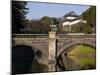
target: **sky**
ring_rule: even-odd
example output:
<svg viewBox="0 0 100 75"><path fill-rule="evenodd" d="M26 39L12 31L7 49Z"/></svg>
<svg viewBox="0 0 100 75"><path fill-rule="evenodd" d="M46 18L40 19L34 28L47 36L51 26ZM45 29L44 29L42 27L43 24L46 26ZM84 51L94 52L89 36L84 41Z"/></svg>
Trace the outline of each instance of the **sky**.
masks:
<svg viewBox="0 0 100 75"><path fill-rule="evenodd" d="M35 19L39 19L43 17L43 16L56 17L62 17L66 14L71 11L73 11L78 15L82 14L85 10L86 10L91 6L83 5L79 5L65 4L61 4L47 3L42 3L36 2L38 3L34 2L28 2L27 6L25 7L29 8L28 12L29 11L27 15L26 14L26 19L30 19L28 20Z"/></svg>

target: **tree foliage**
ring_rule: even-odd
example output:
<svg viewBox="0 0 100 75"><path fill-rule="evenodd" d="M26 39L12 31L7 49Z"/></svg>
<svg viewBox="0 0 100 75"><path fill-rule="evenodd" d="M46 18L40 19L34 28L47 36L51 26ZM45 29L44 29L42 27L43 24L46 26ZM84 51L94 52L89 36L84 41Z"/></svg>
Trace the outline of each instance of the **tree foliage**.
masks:
<svg viewBox="0 0 100 75"><path fill-rule="evenodd" d="M93 32L91 27L88 23L84 24L86 23L77 23L79 24L72 25L71 30L71 32L78 33L92 33Z"/></svg>
<svg viewBox="0 0 100 75"><path fill-rule="evenodd" d="M78 32L83 32L85 25L84 23L78 23L76 24L71 26L71 32L80 33Z"/></svg>
<svg viewBox="0 0 100 75"><path fill-rule="evenodd" d="M51 18L47 16L45 16L40 19L40 20L43 24L50 25L51 23Z"/></svg>
<svg viewBox="0 0 100 75"><path fill-rule="evenodd" d="M82 14L83 18L89 23L91 27L95 27L96 23L96 6L92 6L84 12Z"/></svg>
<svg viewBox="0 0 100 75"><path fill-rule="evenodd" d="M24 29L24 32L29 33L37 33L35 34L40 33L46 34L45 33L47 34L51 29L50 26L52 23L53 20L53 24L58 24L58 20L54 17L51 17L45 16L40 19L36 20L31 20L27 21L25 25L26 25Z"/></svg>
<svg viewBox="0 0 100 75"><path fill-rule="evenodd" d="M90 34L90 33L94 32L93 31L91 27L87 22L84 26L83 32L86 33Z"/></svg>
<svg viewBox="0 0 100 75"><path fill-rule="evenodd" d="M24 29L25 16L27 14L27 10L28 10L25 6L28 4L24 1L12 1L12 32L15 33L19 33L20 32L23 27Z"/></svg>

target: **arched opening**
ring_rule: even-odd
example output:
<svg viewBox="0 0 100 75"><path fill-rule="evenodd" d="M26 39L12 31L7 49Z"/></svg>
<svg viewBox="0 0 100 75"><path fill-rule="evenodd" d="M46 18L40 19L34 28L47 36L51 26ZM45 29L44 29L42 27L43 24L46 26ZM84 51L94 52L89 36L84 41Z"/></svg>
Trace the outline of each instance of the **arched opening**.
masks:
<svg viewBox="0 0 100 75"><path fill-rule="evenodd" d="M57 58L57 60L58 64L57 62L58 67L58 71L74 70L80 70L85 69L83 70L88 69L95 69L96 67L96 55L95 57L96 53L95 47L89 44L86 44L82 43L84 44L76 43L78 44L73 44L69 46L66 46L63 51L62 50Z"/></svg>
<svg viewBox="0 0 100 75"><path fill-rule="evenodd" d="M42 52L39 50L35 48L34 49L30 46L24 45L14 45L12 48L12 74L20 74L33 73L37 73L44 72L48 69L47 65L44 64L38 61L40 60L42 56Z"/></svg>
<svg viewBox="0 0 100 75"><path fill-rule="evenodd" d="M24 45L15 45L17 46L13 46L12 49L12 72L13 74L17 74L30 73L31 71L32 62L35 55L35 53L33 49L32 48L32 47Z"/></svg>

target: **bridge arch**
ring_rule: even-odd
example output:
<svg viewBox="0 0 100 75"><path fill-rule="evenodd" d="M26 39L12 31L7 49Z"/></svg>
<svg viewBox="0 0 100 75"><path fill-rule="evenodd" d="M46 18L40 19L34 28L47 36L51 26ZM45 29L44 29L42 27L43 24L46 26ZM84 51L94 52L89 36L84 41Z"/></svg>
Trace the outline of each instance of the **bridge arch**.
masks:
<svg viewBox="0 0 100 75"><path fill-rule="evenodd" d="M42 51L37 50L36 52L31 46L25 45L21 45L23 44L19 45L13 45L12 48L12 73L15 74L19 74L28 73L32 72L32 66L35 58L36 60L37 58L34 57L39 57L40 58L42 53L40 52ZM38 59L37 61L38 64Z"/></svg>
<svg viewBox="0 0 100 75"><path fill-rule="evenodd" d="M20 74L27 73L31 72L31 67L33 59L35 55L34 50L33 51L32 47L25 45L14 45L12 48L12 72L13 74L17 74L22 73Z"/></svg>
<svg viewBox="0 0 100 75"><path fill-rule="evenodd" d="M78 45L86 45L90 46L94 48L96 48L95 43L93 43L90 41L76 41L78 42L74 42L68 43L68 44L63 46L62 48L58 50L57 55L57 59L63 52L67 51L65 50L73 46Z"/></svg>

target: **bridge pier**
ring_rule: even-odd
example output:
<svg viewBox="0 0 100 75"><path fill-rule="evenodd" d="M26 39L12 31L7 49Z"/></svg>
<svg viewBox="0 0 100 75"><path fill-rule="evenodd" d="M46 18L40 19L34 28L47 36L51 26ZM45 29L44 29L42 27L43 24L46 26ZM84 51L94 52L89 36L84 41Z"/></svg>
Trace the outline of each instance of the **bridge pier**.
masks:
<svg viewBox="0 0 100 75"><path fill-rule="evenodd" d="M49 56L48 58L49 62L48 60L49 69L50 73L52 71L56 71L56 32L51 31L50 33L49 31L49 47L48 45L49 49Z"/></svg>

